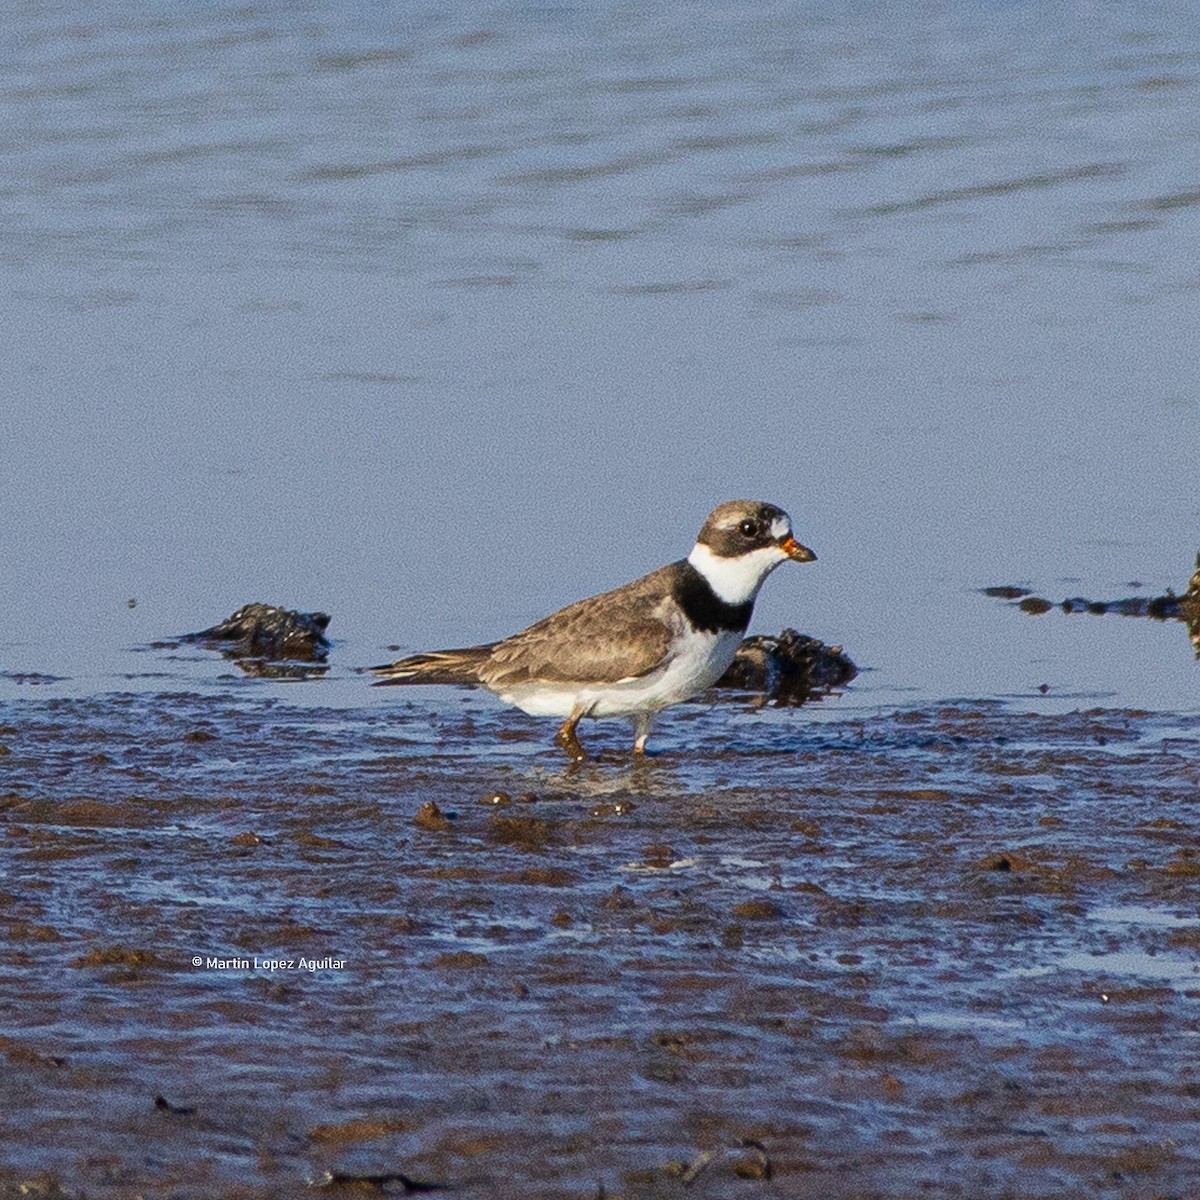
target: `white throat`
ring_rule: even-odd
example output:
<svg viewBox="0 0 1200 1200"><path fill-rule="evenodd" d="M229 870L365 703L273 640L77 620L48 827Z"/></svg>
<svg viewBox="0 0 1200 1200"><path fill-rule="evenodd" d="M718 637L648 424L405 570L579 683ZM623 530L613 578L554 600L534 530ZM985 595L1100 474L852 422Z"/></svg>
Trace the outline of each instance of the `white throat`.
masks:
<svg viewBox="0 0 1200 1200"><path fill-rule="evenodd" d="M718 598L728 604L739 605L755 599L767 575L788 557L776 546L763 547L737 557L724 557L716 555L704 544L696 543L688 557L688 561L706 580Z"/></svg>

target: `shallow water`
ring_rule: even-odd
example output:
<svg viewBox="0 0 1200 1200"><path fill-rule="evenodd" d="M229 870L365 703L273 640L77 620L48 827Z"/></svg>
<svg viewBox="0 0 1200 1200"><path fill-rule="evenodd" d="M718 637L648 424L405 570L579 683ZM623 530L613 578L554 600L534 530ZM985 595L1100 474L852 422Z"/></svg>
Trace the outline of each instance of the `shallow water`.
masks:
<svg viewBox="0 0 1200 1200"><path fill-rule="evenodd" d="M948 696L1081 697L1079 702L1195 710L1196 668L1182 630L1145 623L1021 618L973 592L995 582L1102 596L1183 586L1197 545L1195 305L1198 251L1195 109L1200 18L1192 6L947 3L911 11L876 5L456 4L362 11L267 3L185 9L161 4L27 6L9 15L0 56L0 390L7 414L0 452L3 669L61 677L60 694L161 686L128 648L210 624L250 599L333 613L339 665L376 662L392 642L415 648L482 641L682 554L708 508L730 495L761 495L788 506L820 562L770 580L755 628L796 627L846 649L866 669L849 703L921 702Z"/></svg>

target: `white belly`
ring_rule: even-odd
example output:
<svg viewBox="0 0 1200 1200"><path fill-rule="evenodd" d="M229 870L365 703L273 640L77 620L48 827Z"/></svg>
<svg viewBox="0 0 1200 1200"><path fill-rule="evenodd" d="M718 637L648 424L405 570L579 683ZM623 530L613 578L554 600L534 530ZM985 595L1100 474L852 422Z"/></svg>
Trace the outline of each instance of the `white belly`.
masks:
<svg viewBox="0 0 1200 1200"><path fill-rule="evenodd" d="M646 675L613 683L591 685L583 684L524 684L496 693L505 701L534 716L565 717L580 707L591 717L613 717L655 712L690 698L712 686L727 670L742 639L740 632L696 633L689 630L677 645L676 651L659 669Z"/></svg>

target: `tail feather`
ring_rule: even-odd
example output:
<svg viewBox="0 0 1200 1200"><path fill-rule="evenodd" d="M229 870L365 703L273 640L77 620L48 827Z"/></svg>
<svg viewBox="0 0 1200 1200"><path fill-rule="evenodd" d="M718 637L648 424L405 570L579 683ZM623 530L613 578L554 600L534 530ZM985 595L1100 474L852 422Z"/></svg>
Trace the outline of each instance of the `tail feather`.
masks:
<svg viewBox="0 0 1200 1200"><path fill-rule="evenodd" d="M480 683L479 670L490 656L493 647L488 645L418 654L391 663L368 668L369 672L381 676L371 686L386 686L406 684L440 684L467 685Z"/></svg>

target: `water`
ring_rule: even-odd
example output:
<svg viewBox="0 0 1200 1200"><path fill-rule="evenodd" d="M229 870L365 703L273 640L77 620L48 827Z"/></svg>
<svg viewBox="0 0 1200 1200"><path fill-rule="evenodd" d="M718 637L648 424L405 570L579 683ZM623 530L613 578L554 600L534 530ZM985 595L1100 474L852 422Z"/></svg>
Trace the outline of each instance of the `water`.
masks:
<svg viewBox="0 0 1200 1200"><path fill-rule="evenodd" d="M154 638L204 627L251 599L332 612L336 668L324 682L287 689L291 702L367 702L349 667L386 658L389 643L419 648L492 639L574 599L681 556L715 502L743 494L783 503L820 562L769 581L754 628L795 627L845 648L865 668L841 708L967 696L1007 696L1030 706L1196 709L1196 664L1181 626L1055 615L1033 621L973 591L998 582L1103 598L1183 587L1200 537L1195 484L1198 379L1193 349L1200 238L1196 102L1200 15L1189 5L967 3L790 5L448 4L414 6L75 4L11 11L0 55L0 563L0 669L61 677L54 694L226 684L220 660L131 653Z"/></svg>

